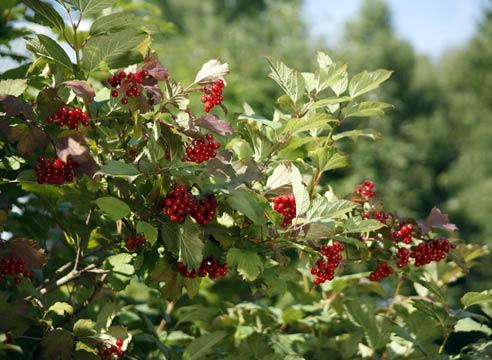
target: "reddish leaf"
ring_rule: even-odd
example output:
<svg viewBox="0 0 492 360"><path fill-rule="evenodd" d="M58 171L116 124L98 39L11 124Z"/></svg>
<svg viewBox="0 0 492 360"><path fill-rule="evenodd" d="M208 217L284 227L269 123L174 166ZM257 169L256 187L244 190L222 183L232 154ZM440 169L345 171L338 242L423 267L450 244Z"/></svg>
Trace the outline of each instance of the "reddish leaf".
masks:
<svg viewBox="0 0 492 360"><path fill-rule="evenodd" d="M9 95L0 95L0 104L3 108L3 112L4 111L7 117L17 117L21 115L26 119L33 119L33 113L32 106L28 103L24 101L20 98Z"/></svg>
<svg viewBox="0 0 492 360"><path fill-rule="evenodd" d="M424 233L430 232L432 228L450 231L453 232L459 230L455 224L449 222L449 218L447 214L443 214L440 209L434 207L430 212L425 222L420 222L419 225Z"/></svg>
<svg viewBox="0 0 492 360"><path fill-rule="evenodd" d="M17 125L19 126L12 127L8 135L8 141L12 143L18 142L17 147L19 154L26 156L31 155L36 149L40 148L44 149L48 143L48 137L43 131L36 127L32 125Z"/></svg>
<svg viewBox="0 0 492 360"><path fill-rule="evenodd" d="M41 249L39 245L36 241L29 239L19 237L11 240L5 241L0 242L0 258L11 256L16 256L25 259L29 269L41 269L46 262L46 255L43 249Z"/></svg>
<svg viewBox="0 0 492 360"><path fill-rule="evenodd" d="M54 141L58 157L64 161L66 161L70 155L70 158L78 163L78 165L75 169L75 174L85 174L92 178L98 170L98 166L85 145L86 141L82 135L71 135L71 136L55 139Z"/></svg>
<svg viewBox="0 0 492 360"><path fill-rule="evenodd" d="M232 129L231 125L227 122L218 118L217 116L210 114L206 114L200 118L198 122L198 126L208 129L217 133L223 136L227 134L232 134Z"/></svg>
<svg viewBox="0 0 492 360"><path fill-rule="evenodd" d="M93 102L95 96L95 92L91 83L87 81L79 80L74 80L70 81L65 81L64 84L65 86L74 91L74 93L78 96L85 98L86 100L89 104Z"/></svg>
<svg viewBox="0 0 492 360"><path fill-rule="evenodd" d="M18 299L8 302L9 293L5 292L0 292L0 318L3 321L0 321L0 332L10 331L17 328L21 328L26 325L24 321L28 321L33 316L30 312L31 307L29 302L23 299Z"/></svg>
<svg viewBox="0 0 492 360"><path fill-rule="evenodd" d="M143 69L148 71L150 76L157 80L162 81L167 80L169 73L167 69L159 62L157 54L153 53L149 53L144 60L144 64L142 68Z"/></svg>

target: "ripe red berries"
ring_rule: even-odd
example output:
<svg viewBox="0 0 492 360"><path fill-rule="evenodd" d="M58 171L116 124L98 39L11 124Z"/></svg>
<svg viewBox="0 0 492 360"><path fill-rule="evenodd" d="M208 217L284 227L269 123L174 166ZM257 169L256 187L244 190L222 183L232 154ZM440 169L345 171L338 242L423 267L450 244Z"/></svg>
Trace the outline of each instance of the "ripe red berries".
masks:
<svg viewBox="0 0 492 360"><path fill-rule="evenodd" d="M316 276L313 281L314 285L318 285L324 283L324 282L333 280L335 275L335 271L338 267L343 257L341 253L344 249L344 245L338 242L334 241L332 245L326 245L321 248L320 252L325 258L318 259L316 263L316 267L312 267L310 271L312 275Z"/></svg>
<svg viewBox="0 0 492 360"><path fill-rule="evenodd" d="M136 236L129 236L126 241L126 246L129 251L134 251L138 249L144 244L146 239L145 238L143 235L138 235Z"/></svg>
<svg viewBox="0 0 492 360"><path fill-rule="evenodd" d="M369 200L375 196L375 192L374 191L375 185L372 181L368 180L366 180L361 184L357 185L355 188L355 193L360 194L365 200Z"/></svg>
<svg viewBox="0 0 492 360"><path fill-rule="evenodd" d="M184 277L189 278L194 278L198 275L200 277L205 277L208 275L209 279L214 279L220 277L226 276L228 272L228 267L227 263L221 263L212 257L208 257L203 259L198 270L192 269L191 272L183 262L177 262L176 267L177 271Z"/></svg>
<svg viewBox="0 0 492 360"><path fill-rule="evenodd" d="M412 241L412 233L414 229L414 228L413 224L408 223L410 224L402 224L399 230L395 231L394 230L391 234L395 242L402 241L406 244L410 244Z"/></svg>
<svg viewBox="0 0 492 360"><path fill-rule="evenodd" d="M104 347L100 349L99 348L98 355L104 360L108 360L112 359L113 354L117 357L121 357L124 355L124 351L121 349L124 343L122 339L117 339L115 343L116 343L116 346L112 345L108 347Z"/></svg>
<svg viewBox="0 0 492 360"><path fill-rule="evenodd" d="M194 218L199 224L206 224L212 221L215 217L218 205L214 195L210 195L205 199L198 200L182 185L176 185L168 195L163 199L163 213L169 216L170 220L174 222L183 222L185 218L188 214Z"/></svg>
<svg viewBox="0 0 492 360"><path fill-rule="evenodd" d="M414 258L414 265L418 267L426 265L432 262L437 262L446 258L448 252L456 247L454 244L450 243L448 239L440 238L421 243L417 245L412 246L410 250L410 258Z"/></svg>
<svg viewBox="0 0 492 360"><path fill-rule="evenodd" d="M111 91L111 96L115 98L122 94L124 97L120 100L123 105L128 105L128 98L134 97L137 98L141 96L143 89L142 84L144 80L150 78L149 74L147 70L139 70L135 72L131 72L127 73L122 70L116 74L111 77L107 80L111 87L115 89Z"/></svg>
<svg viewBox="0 0 492 360"><path fill-rule="evenodd" d="M409 250L405 248L398 248L397 252L396 254L398 259L397 263L397 267L399 268L403 268L409 262L410 254Z"/></svg>
<svg viewBox="0 0 492 360"><path fill-rule="evenodd" d="M387 277L394 273L394 269L390 266L388 265L386 261L382 261L380 262L379 262L377 267L374 271L370 273L369 278L372 281L379 281L386 277Z"/></svg>
<svg viewBox="0 0 492 360"><path fill-rule="evenodd" d="M223 100L222 91L224 86L224 82L220 79L215 81L212 85L205 86L202 90L203 94L201 98L202 103L205 103L203 108L205 112L209 112L215 105L220 105Z"/></svg>
<svg viewBox="0 0 492 360"><path fill-rule="evenodd" d="M186 156L183 160L197 163L201 163L216 157L216 151L221 147L220 143L214 141L214 138L212 134L207 134L205 139L197 139L193 140L192 144L186 148Z"/></svg>
<svg viewBox="0 0 492 360"><path fill-rule="evenodd" d="M83 112L80 108L76 107L63 106L58 110L59 111L45 120L49 123L57 123L61 127L67 125L71 129L78 129L79 123L86 127L90 125L89 119L89 115L87 112Z"/></svg>
<svg viewBox="0 0 492 360"><path fill-rule="evenodd" d="M274 210L283 215L285 220L281 223L281 227L286 227L292 223L292 221L296 216L296 205L295 198L293 194L278 196L274 199L274 204L273 206Z"/></svg>
<svg viewBox="0 0 492 360"><path fill-rule="evenodd" d="M27 278L31 278L34 274L26 268L27 263L25 259L17 257L8 257L0 260L0 281L4 279L7 276L16 276L12 280L13 285L19 285L21 282L21 278L18 276L21 275Z"/></svg>
<svg viewBox="0 0 492 360"><path fill-rule="evenodd" d="M379 221L384 224L387 222L390 216L390 214L383 211L375 211L371 212L364 212L362 217L364 218L362 219L375 219Z"/></svg>
<svg viewBox="0 0 492 360"><path fill-rule="evenodd" d="M38 157L38 163L35 168L37 175L37 181L40 185L46 183L59 185L68 182L73 182L74 178L73 169L78 165L74 160L69 159L65 162L59 158L52 160L48 160L43 157Z"/></svg>

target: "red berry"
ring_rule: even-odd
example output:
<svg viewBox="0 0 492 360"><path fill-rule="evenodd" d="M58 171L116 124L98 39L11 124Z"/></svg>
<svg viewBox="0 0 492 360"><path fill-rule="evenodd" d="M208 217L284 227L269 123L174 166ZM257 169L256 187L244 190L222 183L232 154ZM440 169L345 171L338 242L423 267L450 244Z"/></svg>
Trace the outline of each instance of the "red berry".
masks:
<svg viewBox="0 0 492 360"><path fill-rule="evenodd" d="M116 342L116 347L117 345L120 349L121 348L123 344L123 340L121 339L117 339Z"/></svg>
<svg viewBox="0 0 492 360"><path fill-rule="evenodd" d="M123 98L122 97L121 102L123 105L127 105L128 103L128 99L127 98Z"/></svg>
<svg viewBox="0 0 492 360"><path fill-rule="evenodd" d="M13 280L13 284L15 285L19 285L21 283L21 279L19 277L15 277Z"/></svg>
<svg viewBox="0 0 492 360"><path fill-rule="evenodd" d="M209 160L211 158L216 158L216 151L221 147L220 143L214 141L214 138L212 134L207 134L204 140L200 139L196 139L185 149L186 155L183 161L188 161L198 163L202 163Z"/></svg>
<svg viewBox="0 0 492 360"><path fill-rule="evenodd" d="M119 95L119 94L118 90L115 90L111 91L111 96L114 97L118 97Z"/></svg>
<svg viewBox="0 0 492 360"><path fill-rule="evenodd" d="M293 194L278 196L274 198L274 202L273 206L274 210L278 212L284 216L284 219L281 225L282 227L286 227L292 223L292 221L296 216L296 205L295 198Z"/></svg>

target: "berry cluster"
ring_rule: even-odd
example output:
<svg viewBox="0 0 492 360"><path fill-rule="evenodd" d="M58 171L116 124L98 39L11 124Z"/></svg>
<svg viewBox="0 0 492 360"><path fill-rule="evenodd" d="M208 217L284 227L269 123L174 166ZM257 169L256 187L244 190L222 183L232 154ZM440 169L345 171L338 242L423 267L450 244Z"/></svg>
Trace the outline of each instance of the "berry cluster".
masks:
<svg viewBox="0 0 492 360"><path fill-rule="evenodd" d="M410 252L410 257L414 259L414 265L418 267L426 265L432 262L437 262L446 258L448 252L456 247L454 244L450 243L448 239L442 238L438 239L435 239L427 242L423 242L417 245L411 247Z"/></svg>
<svg viewBox="0 0 492 360"><path fill-rule="evenodd" d="M184 277L189 278L194 278L198 275L200 277L205 277L207 276L211 279L217 279L215 278L226 276L228 272L228 267L227 263L221 263L212 257L208 257L203 259L198 270L192 269L191 272L183 262L177 262L176 267L177 271Z"/></svg>
<svg viewBox="0 0 492 360"><path fill-rule="evenodd" d="M47 118L46 121L49 123L57 123L61 127L67 125L71 129L78 129L79 123L86 127L89 126L89 114L81 109L77 107L62 106L55 114Z"/></svg>
<svg viewBox="0 0 492 360"><path fill-rule="evenodd" d="M313 281L314 285L318 285L324 283L324 282L333 280L335 274L335 270L339 267L342 256L341 252L345 249L344 248L343 244L335 241L330 245L326 245L321 248L320 252L325 258L318 259L316 263L316 267L312 267L310 271L312 275L316 276Z"/></svg>
<svg viewBox="0 0 492 360"><path fill-rule="evenodd" d="M374 211L372 212L364 212L362 216L364 220L365 219L374 219L379 221L384 224L386 224L390 216L390 214L386 212L382 211Z"/></svg>
<svg viewBox="0 0 492 360"><path fill-rule="evenodd" d="M183 222L185 218L188 214L194 218L199 224L206 224L212 221L216 214L218 205L215 196L211 195L206 199L198 200L188 191L184 185L176 185L168 195L163 199L163 213L169 216L170 220L174 222Z"/></svg>
<svg viewBox="0 0 492 360"><path fill-rule="evenodd" d="M126 241L126 246L129 251L134 251L141 247L145 242L146 238L142 235L138 235L136 236L129 236Z"/></svg>
<svg viewBox="0 0 492 360"><path fill-rule="evenodd" d="M116 341L116 345L112 345L112 346L99 349L98 354L103 360L109 360L113 358L113 355L117 356L115 357L120 357L124 356L124 352L122 349L123 344L123 340L121 339L117 339Z"/></svg>
<svg viewBox="0 0 492 360"><path fill-rule="evenodd" d="M118 97L122 93L124 97L121 99L121 103L124 105L128 104L128 98L135 97L135 98L140 97L141 93L141 85L145 79L149 78L150 76L147 70L141 70L134 72L126 72L122 70L116 74L111 77L107 80L111 87L115 89L111 91L111 97Z"/></svg>
<svg viewBox="0 0 492 360"><path fill-rule="evenodd" d="M69 159L65 162L59 158L52 160L45 159L44 157L38 157L38 163L35 168L37 175L37 181L40 185L46 183L59 185L68 182L73 182L74 178L73 169L78 165L74 160Z"/></svg>
<svg viewBox="0 0 492 360"><path fill-rule="evenodd" d="M394 231L393 231L391 235L395 242L397 242L401 241L406 244L410 244L412 241L412 233L414 229L414 228L413 224L408 223L410 224L402 224L398 230Z"/></svg>
<svg viewBox="0 0 492 360"><path fill-rule="evenodd" d="M366 200L368 200L374 197L375 195L374 189L375 185L372 181L368 180L366 180L361 184L357 185L355 188L355 193L359 194Z"/></svg>
<svg viewBox="0 0 492 360"><path fill-rule="evenodd" d="M386 261L383 261L379 262L377 267L374 271L370 273L369 278L372 281L379 281L389 276L394 273L394 269L390 266L388 265Z"/></svg>
<svg viewBox="0 0 492 360"><path fill-rule="evenodd" d="M397 262L397 266L398 268L402 268L408 264L410 257L410 252L408 249L404 248L398 248L397 252L396 253L398 259Z"/></svg>
<svg viewBox="0 0 492 360"><path fill-rule="evenodd" d="M282 227L286 227L292 223L292 221L296 216L296 205L295 198L293 194L285 195L274 197L274 203L273 207L275 211L276 211L284 216L284 220L281 224Z"/></svg>
<svg viewBox="0 0 492 360"><path fill-rule="evenodd" d="M33 275L33 273L25 267L27 263L25 259L16 257L8 257L0 260L0 281L4 279L5 276L12 275L16 275L11 282L15 285L19 285L21 282L21 278L17 275L21 275L27 278L31 278Z"/></svg>
<svg viewBox="0 0 492 360"><path fill-rule="evenodd" d="M216 157L216 151L221 147L220 143L214 141L214 138L212 134L207 134L205 139L197 139L193 140L192 144L186 148L186 156L183 160L197 163L201 163Z"/></svg>
<svg viewBox="0 0 492 360"><path fill-rule="evenodd" d="M224 86L224 82L220 79L215 81L212 85L205 86L202 90L203 94L201 98L202 103L205 103L203 108L205 112L209 112L215 105L220 105L223 100L222 91Z"/></svg>

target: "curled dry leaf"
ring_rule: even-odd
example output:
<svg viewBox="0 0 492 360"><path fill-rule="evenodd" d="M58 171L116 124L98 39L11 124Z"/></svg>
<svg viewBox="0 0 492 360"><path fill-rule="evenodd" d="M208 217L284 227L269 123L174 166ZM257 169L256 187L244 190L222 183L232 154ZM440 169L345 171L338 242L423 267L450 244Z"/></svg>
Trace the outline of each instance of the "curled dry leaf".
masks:
<svg viewBox="0 0 492 360"><path fill-rule="evenodd" d="M35 241L31 239L21 238L23 237L19 237L6 241L0 242L0 258L11 256L21 257L26 260L27 266L30 269L41 269L46 262L46 255L43 249L40 248L39 244Z"/></svg>
<svg viewBox="0 0 492 360"><path fill-rule="evenodd" d="M167 69L159 62L157 54L153 53L149 53L144 60L144 64L142 69L147 70L150 76L159 81L164 81L168 79L169 73Z"/></svg>
<svg viewBox="0 0 492 360"><path fill-rule="evenodd" d="M85 144L86 144L84 137L81 135L72 135L67 137L55 139L54 141L58 157L64 161L67 161L68 157L77 162L79 164L75 169L76 174L85 174L92 178L99 168Z"/></svg>
<svg viewBox="0 0 492 360"><path fill-rule="evenodd" d="M430 212L425 222L420 221L418 224L424 233L427 233L433 229L438 229L453 232L459 230L455 224L449 222L449 218L447 214L443 214L439 208L434 207Z"/></svg>
<svg viewBox="0 0 492 360"><path fill-rule="evenodd" d="M208 129L217 133L222 136L232 133L232 126L227 122L218 118L217 116L210 114L206 114L201 117L198 121L198 126Z"/></svg>
<svg viewBox="0 0 492 360"><path fill-rule="evenodd" d="M229 65L226 63L222 63L216 59L212 59L205 63L197 74L195 78L194 82L197 83L212 81L219 79L224 80L224 76L229 72Z"/></svg>
<svg viewBox="0 0 492 360"><path fill-rule="evenodd" d="M93 102L95 96L95 92L93 87L91 83L87 81L79 80L72 80L70 81L66 81L65 80L64 85L70 89L73 90L76 95L84 98L89 104Z"/></svg>

